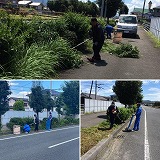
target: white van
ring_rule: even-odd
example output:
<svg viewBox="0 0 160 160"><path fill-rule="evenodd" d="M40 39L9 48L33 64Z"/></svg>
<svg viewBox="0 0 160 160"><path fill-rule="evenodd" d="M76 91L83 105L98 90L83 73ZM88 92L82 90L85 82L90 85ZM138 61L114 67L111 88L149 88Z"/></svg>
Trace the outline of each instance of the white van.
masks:
<svg viewBox="0 0 160 160"><path fill-rule="evenodd" d="M122 31L124 33L137 35L137 26L138 28L137 20L137 16L135 15L129 15L121 14L118 21L117 26L118 31Z"/></svg>

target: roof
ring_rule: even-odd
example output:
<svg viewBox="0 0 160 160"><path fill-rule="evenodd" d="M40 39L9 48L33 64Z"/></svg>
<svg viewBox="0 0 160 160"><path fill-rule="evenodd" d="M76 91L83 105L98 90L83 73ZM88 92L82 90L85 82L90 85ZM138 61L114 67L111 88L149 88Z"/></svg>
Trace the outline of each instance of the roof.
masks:
<svg viewBox="0 0 160 160"><path fill-rule="evenodd" d="M37 6L44 5L42 3L38 2L34 2L28 5L33 6Z"/></svg>
<svg viewBox="0 0 160 160"><path fill-rule="evenodd" d="M30 101L26 98L24 98L12 97L8 98L11 99L15 100L19 100L28 101L26 102Z"/></svg>
<svg viewBox="0 0 160 160"><path fill-rule="evenodd" d="M26 5L32 2L33 1L19 1L18 4L21 5Z"/></svg>
<svg viewBox="0 0 160 160"><path fill-rule="evenodd" d="M143 11L143 9L141 8L134 8L132 12L138 12L142 13ZM144 14L149 12L149 9L144 9Z"/></svg>
<svg viewBox="0 0 160 160"><path fill-rule="evenodd" d="M103 100L107 101L111 99L111 97L107 97L98 95L96 96L96 100ZM87 93L81 93L81 97L88 98L89 98L89 94ZM90 97L90 99L95 99L95 94L91 94Z"/></svg>

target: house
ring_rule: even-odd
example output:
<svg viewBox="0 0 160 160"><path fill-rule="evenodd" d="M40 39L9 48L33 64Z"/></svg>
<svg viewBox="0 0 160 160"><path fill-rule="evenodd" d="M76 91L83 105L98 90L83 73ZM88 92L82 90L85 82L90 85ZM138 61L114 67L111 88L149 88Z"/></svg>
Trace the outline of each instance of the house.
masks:
<svg viewBox="0 0 160 160"><path fill-rule="evenodd" d="M31 2L33 1L19 1L18 4L20 7L29 7L29 4L33 3Z"/></svg>
<svg viewBox="0 0 160 160"><path fill-rule="evenodd" d="M160 17L160 6L156 6L158 7L154 7L153 10L153 16L156 17Z"/></svg>
<svg viewBox="0 0 160 160"><path fill-rule="evenodd" d="M42 11L44 7L45 6L41 3L37 2L34 2L29 4L30 8L33 8L39 11Z"/></svg>
<svg viewBox="0 0 160 160"><path fill-rule="evenodd" d="M143 8L134 8L132 12L131 13L131 14L136 15L137 15L138 20L139 19L143 18L142 17ZM153 10L149 9L144 9L144 16L143 14L144 18L144 19L148 19L149 15L147 14L151 13L149 12Z"/></svg>
<svg viewBox="0 0 160 160"><path fill-rule="evenodd" d="M87 93L81 93L81 105L83 105L86 97L88 99L92 99L96 100L94 99L98 100L109 101L111 101L111 97L108 97L96 95L96 96L95 98L95 94L91 94L89 98L89 94Z"/></svg>
<svg viewBox="0 0 160 160"><path fill-rule="evenodd" d="M29 103L29 99L25 98L24 98L10 97L9 100L10 111L11 109L12 111L14 103L19 100L23 100L24 104L25 111L31 111L34 109L30 108Z"/></svg>

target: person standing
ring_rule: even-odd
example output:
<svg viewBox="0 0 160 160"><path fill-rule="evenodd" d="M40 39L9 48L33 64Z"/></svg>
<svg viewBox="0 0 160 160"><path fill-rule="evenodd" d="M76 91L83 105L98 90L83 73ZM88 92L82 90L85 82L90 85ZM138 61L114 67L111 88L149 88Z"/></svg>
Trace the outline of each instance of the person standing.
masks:
<svg viewBox="0 0 160 160"><path fill-rule="evenodd" d="M134 125L134 127L132 131L138 131L139 129L140 120L142 111L142 108L140 103L137 103L137 107L136 114L135 113L136 119Z"/></svg>
<svg viewBox="0 0 160 160"><path fill-rule="evenodd" d="M37 115L35 113L34 116L34 121L35 127L35 131L38 131L39 123L39 119Z"/></svg>
<svg viewBox="0 0 160 160"><path fill-rule="evenodd" d="M50 111L48 119L50 120L50 129L52 129L52 112Z"/></svg>
<svg viewBox="0 0 160 160"><path fill-rule="evenodd" d="M86 58L91 62L93 62L97 60L101 60L101 57L99 53L104 43L105 38L104 33L104 31L102 27L98 22L96 18L92 18L91 20L91 24L92 26L90 31L90 35L93 39L93 53L94 51L93 56L92 58Z"/></svg>
<svg viewBox="0 0 160 160"><path fill-rule="evenodd" d="M112 102L110 106L109 106L107 111L107 115L109 115L110 119L110 129L114 127L113 126L115 122L115 118L116 116L119 112L119 111L116 105L115 106L115 102Z"/></svg>

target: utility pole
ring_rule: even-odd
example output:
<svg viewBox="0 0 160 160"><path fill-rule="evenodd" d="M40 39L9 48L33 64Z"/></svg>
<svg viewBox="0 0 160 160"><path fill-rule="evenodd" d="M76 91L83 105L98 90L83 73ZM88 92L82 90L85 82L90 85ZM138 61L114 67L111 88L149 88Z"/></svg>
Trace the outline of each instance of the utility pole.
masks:
<svg viewBox="0 0 160 160"><path fill-rule="evenodd" d="M104 13L103 15L104 11L104 4L105 0L102 0L101 11L100 17L103 17Z"/></svg>
<svg viewBox="0 0 160 160"><path fill-rule="evenodd" d="M97 93L97 81L95 81L95 99L96 101Z"/></svg>
<svg viewBox="0 0 160 160"><path fill-rule="evenodd" d="M91 85L89 97L90 98L93 85L93 81L92 80Z"/></svg>
<svg viewBox="0 0 160 160"><path fill-rule="evenodd" d="M144 0L143 8L142 15L142 21L143 19L144 12L145 4L146 0Z"/></svg>
<svg viewBox="0 0 160 160"><path fill-rule="evenodd" d="M106 16L107 14L107 0L105 1L105 5L104 18L108 17Z"/></svg>

